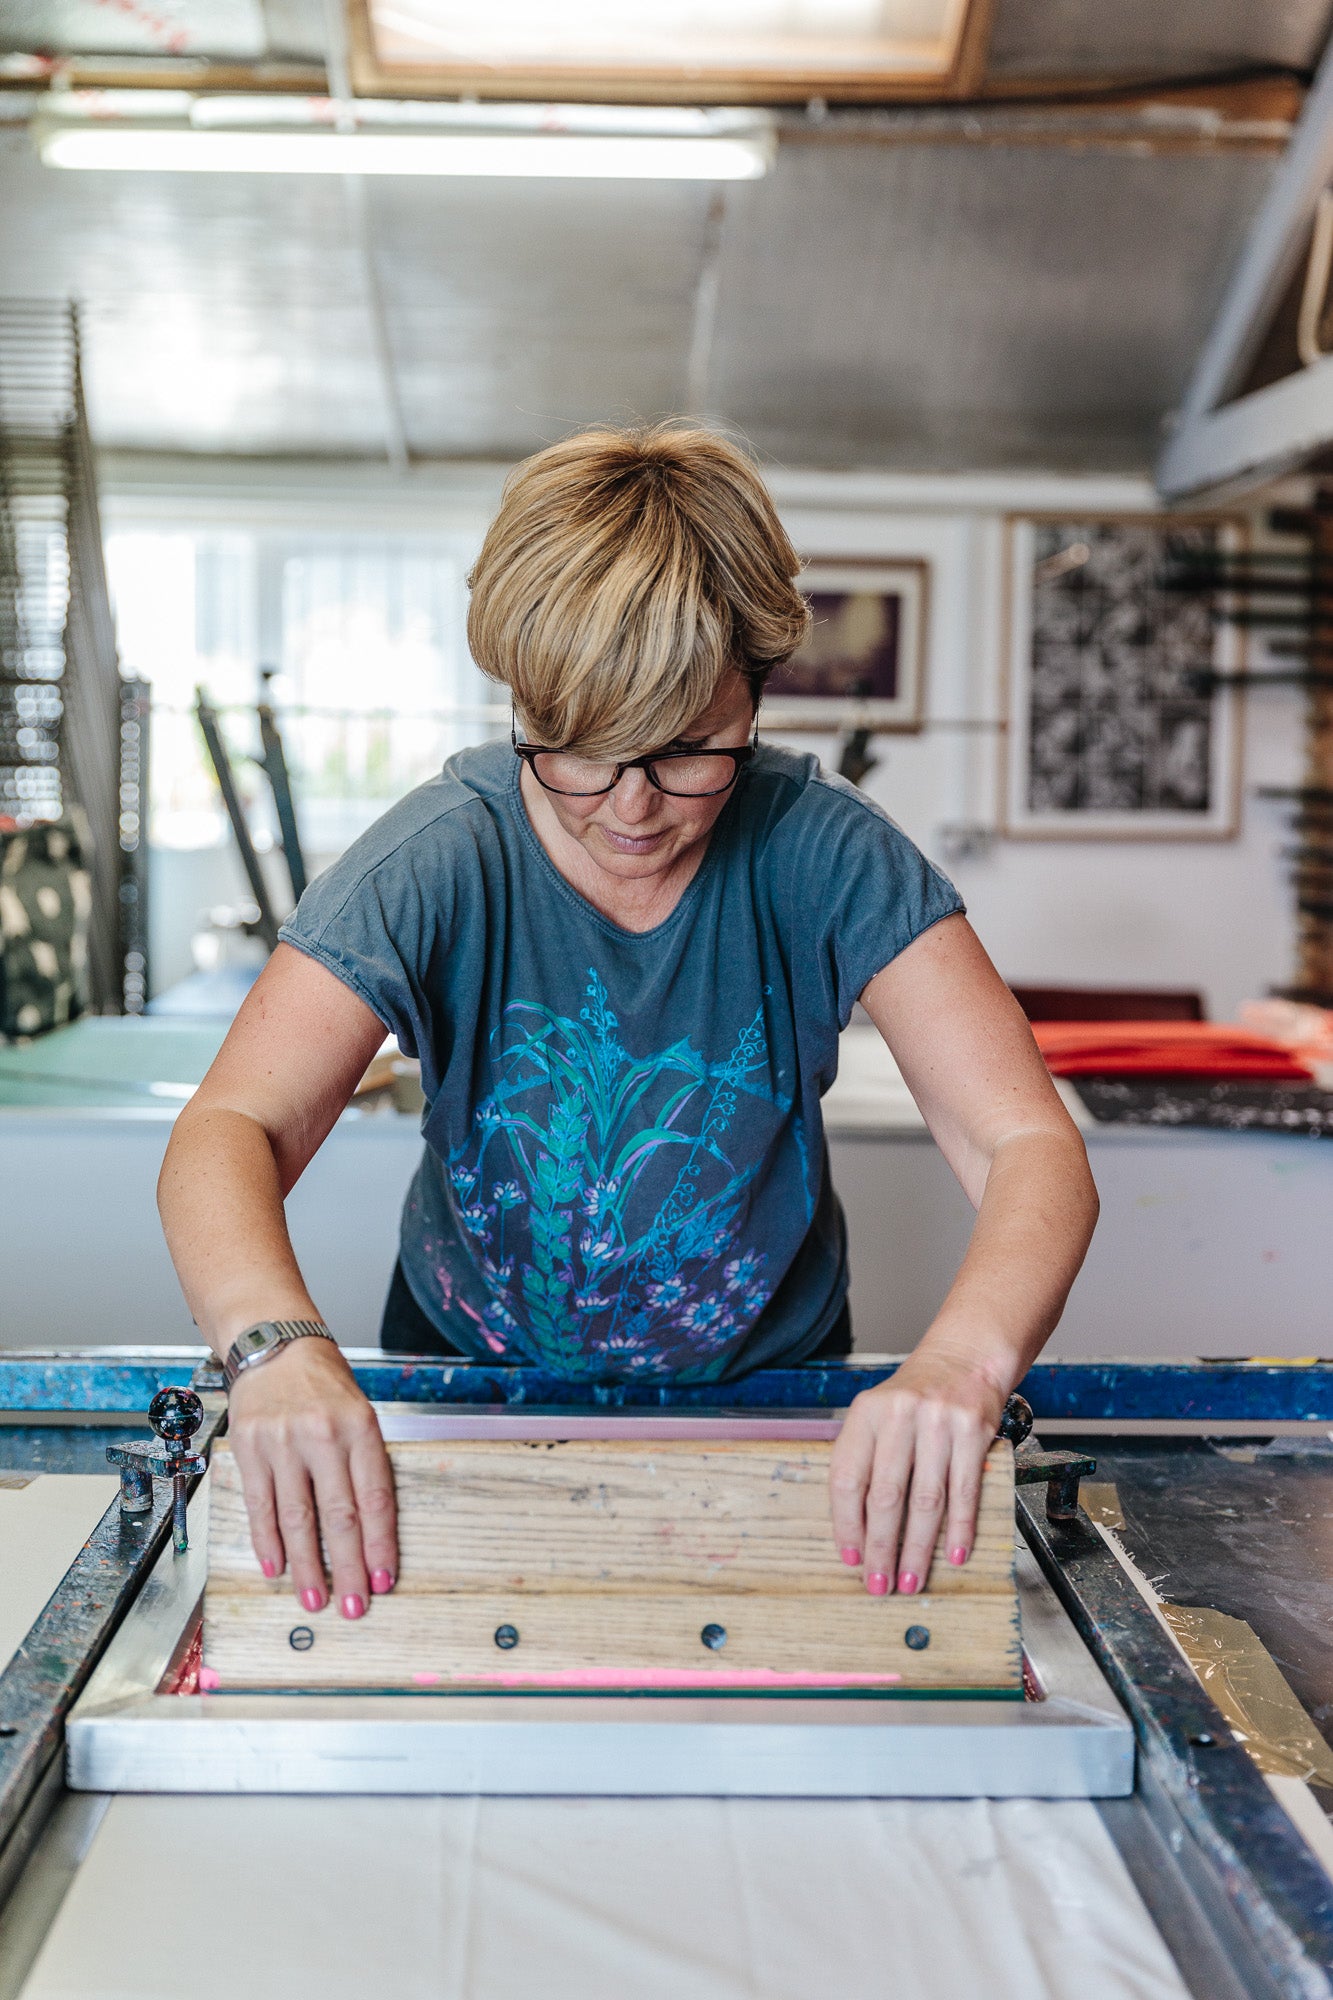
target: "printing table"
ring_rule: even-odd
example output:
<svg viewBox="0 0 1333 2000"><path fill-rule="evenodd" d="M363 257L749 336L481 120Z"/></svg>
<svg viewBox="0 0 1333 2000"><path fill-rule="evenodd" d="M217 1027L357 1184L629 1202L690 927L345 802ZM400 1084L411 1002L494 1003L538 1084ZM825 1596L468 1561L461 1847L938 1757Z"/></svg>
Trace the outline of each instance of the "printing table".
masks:
<svg viewBox="0 0 1333 2000"><path fill-rule="evenodd" d="M1317 1856L1333 1846L1315 1789L1275 1794L1164 1630L1144 1591L1247 1618L1317 1722L1326 1726L1331 1682L1322 1603L1333 1490L1333 1366L1045 1364L1023 1386L1048 1444L1076 1435L1099 1458L1097 1500L1118 1499L1120 1553L1088 1517L1050 1522L1033 1488L1020 1489L1025 1640L1035 1675L1103 1754L1128 1716L1137 1752L1133 1794L1109 1772L1069 1784L1069 1757L1007 1781L986 1744L1014 1703L958 1702L914 1783L862 1775L836 1755L834 1705L810 1701L808 1770L769 1797L744 1729L770 1730L779 1707L739 1700L726 1720L630 1703L602 1729L678 1732L648 1796L615 1796L615 1759L579 1795L556 1714L473 1718L530 1736L510 1742L513 1782L452 1792L431 1766L431 1733L456 1697L380 1698L375 1716L343 1696L331 1739L282 1750L262 1697L208 1697L155 1694L198 1598L202 1536L173 1556L167 1496L157 1492L144 1527L127 1532L106 1477L105 1444L138 1431L156 1389L188 1380L199 1350L89 1351L86 1355L0 1357L0 1501L98 1482L86 1497L94 1525L0 1682L0 2000L140 2000L287 1995L296 1979L326 2000L373 1991L492 2000L530 1992L582 2000L694 1999L845 2000L986 1992L1003 2000L1156 2000L1333 1994L1333 1883ZM368 1394L463 1426L580 1402L604 1421L725 1420L702 1389L610 1391L548 1381L537 1370L387 1361L366 1351L351 1357ZM838 1409L893 1364L861 1356L849 1364L771 1371L726 1390L730 1407L778 1421ZM922 1739L940 1702L898 1703L885 1733ZM1076 1685L1060 1693L1058 1653L1070 1647ZM710 1766L707 1727L737 1738ZM222 1415L215 1403L199 1440L207 1445Z"/></svg>

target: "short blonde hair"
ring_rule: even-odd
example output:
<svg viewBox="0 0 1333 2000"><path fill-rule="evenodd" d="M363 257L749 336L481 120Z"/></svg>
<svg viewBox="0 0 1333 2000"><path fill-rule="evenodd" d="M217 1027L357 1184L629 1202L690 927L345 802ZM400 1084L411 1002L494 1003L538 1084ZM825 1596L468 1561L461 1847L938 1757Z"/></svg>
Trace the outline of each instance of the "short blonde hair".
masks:
<svg viewBox="0 0 1333 2000"><path fill-rule="evenodd" d="M488 676L509 686L531 740L596 755L629 754L671 742L713 703L731 669L747 677L756 703L768 674L792 655L806 631L810 613L794 582L800 563L755 466L735 443L703 427L668 422L640 430L592 428L527 458L512 473L472 574L468 635L474 659Z"/></svg>

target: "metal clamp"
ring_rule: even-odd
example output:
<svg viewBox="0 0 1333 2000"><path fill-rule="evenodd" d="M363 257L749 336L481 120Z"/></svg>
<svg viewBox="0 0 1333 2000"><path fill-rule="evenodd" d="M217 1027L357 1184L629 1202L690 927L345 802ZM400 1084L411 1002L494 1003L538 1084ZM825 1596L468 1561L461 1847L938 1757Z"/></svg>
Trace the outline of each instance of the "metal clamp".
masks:
<svg viewBox="0 0 1333 2000"><path fill-rule="evenodd" d="M203 1421L203 1404L191 1389L168 1387L156 1393L147 1412L155 1437L150 1441L126 1441L106 1447L107 1462L120 1469L120 1504L122 1514L136 1519L152 1512L154 1477L171 1479L173 1492L173 1538L176 1551L183 1554L188 1548L186 1509L188 1480L205 1472L207 1460L192 1449L191 1440Z"/></svg>
<svg viewBox="0 0 1333 2000"><path fill-rule="evenodd" d="M1047 1484L1046 1511L1048 1520L1057 1525L1072 1524L1078 1511L1080 1480L1096 1471L1096 1460L1088 1455L1070 1450L1043 1450L1027 1444L1034 1422L1034 1413L1024 1397L1016 1394L1007 1399L998 1434L1015 1446L1015 1485Z"/></svg>

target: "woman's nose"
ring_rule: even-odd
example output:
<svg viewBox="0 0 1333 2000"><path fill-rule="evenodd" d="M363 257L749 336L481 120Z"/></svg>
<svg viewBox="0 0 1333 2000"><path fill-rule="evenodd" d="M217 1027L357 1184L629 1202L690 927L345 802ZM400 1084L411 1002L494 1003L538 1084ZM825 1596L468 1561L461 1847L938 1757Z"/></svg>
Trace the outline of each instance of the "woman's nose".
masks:
<svg viewBox="0 0 1333 2000"><path fill-rule="evenodd" d="M622 774L612 793L612 804L617 817L629 824L638 824L652 812L654 803L654 789L642 768L632 768Z"/></svg>

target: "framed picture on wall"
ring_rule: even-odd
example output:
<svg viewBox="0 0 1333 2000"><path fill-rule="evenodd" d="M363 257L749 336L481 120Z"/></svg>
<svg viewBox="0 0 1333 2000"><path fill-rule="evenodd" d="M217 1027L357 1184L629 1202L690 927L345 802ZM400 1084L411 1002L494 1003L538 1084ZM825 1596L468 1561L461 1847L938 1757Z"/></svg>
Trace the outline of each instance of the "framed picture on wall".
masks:
<svg viewBox="0 0 1333 2000"><path fill-rule="evenodd" d="M1236 627L1215 621L1210 596L1171 589L1170 576L1189 560L1244 547L1244 523L1216 517L1130 515L1089 519L1036 515L1008 521L1007 679L1002 831L1012 836L1056 838L1226 838L1238 825L1240 720L1238 692L1208 685L1207 675L1234 673L1242 663L1242 643Z"/></svg>
<svg viewBox="0 0 1333 2000"><path fill-rule="evenodd" d="M790 662L770 677L764 701L774 723L789 729L913 731L921 728L929 566L922 560L819 559L802 572L797 584L811 605L812 621L808 637Z"/></svg>

